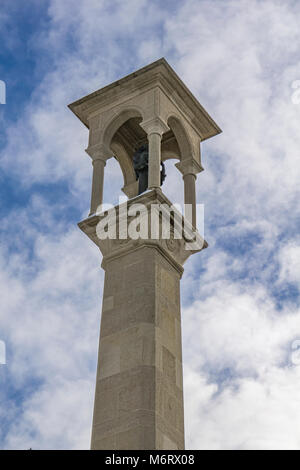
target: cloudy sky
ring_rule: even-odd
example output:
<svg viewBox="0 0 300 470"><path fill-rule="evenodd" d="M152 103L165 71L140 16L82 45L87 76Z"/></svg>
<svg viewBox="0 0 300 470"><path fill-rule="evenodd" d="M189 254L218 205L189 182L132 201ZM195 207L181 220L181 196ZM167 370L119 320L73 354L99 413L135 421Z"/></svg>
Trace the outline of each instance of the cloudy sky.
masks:
<svg viewBox="0 0 300 470"><path fill-rule="evenodd" d="M0 449L84 449L89 448L103 278L98 250L75 225L88 214L91 182L91 161L84 151L87 145L87 131L69 110L67 104L159 58L164 56L222 129L224 133L202 144L203 171L197 179L197 198L205 207L205 235L210 248L188 260L182 282L182 301L186 448L194 449L300 449L300 359L296 349L300 335L300 210L299 206L300 94L296 87L300 84L300 2L291 0L163 0L2 0L0 7L0 79L6 83L6 104L0 104L1 243L0 248L0 340L6 343L6 365L0 364ZM122 185L121 171L111 159L106 168L105 202L116 202ZM168 163L165 192L175 202L183 189L182 180Z"/></svg>

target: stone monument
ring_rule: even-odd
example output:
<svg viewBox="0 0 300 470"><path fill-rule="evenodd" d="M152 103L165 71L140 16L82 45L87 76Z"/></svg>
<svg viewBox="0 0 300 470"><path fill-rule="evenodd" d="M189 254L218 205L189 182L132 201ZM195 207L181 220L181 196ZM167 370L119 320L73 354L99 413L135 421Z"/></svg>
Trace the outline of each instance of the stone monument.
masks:
<svg viewBox="0 0 300 470"><path fill-rule="evenodd" d="M99 248L103 256L102 266L105 272L91 447L95 449L137 450L184 449L184 421L180 299L180 279L183 273L183 264L189 256L208 246L196 230L196 196L195 185L197 174L202 171L200 148L201 142L221 132L219 128L163 58L69 105L73 112L89 130L89 142L86 151L91 158L93 167L90 215L77 225ZM159 207L169 208L173 206L160 188L164 176L161 162L171 158L177 159L176 167L183 174L184 201L192 210L188 221L186 213L182 219L186 224L188 236L174 237L175 228L182 223L171 211L169 238L161 235L162 218ZM112 214L101 211L105 164L113 155L119 163L124 177L123 192L129 197L124 212L124 203L116 206ZM145 207L141 221L149 223L150 215L158 212L158 236L146 235L133 239L128 234L128 226L135 203ZM117 237L98 238L97 226L104 217L110 218ZM139 167L134 156L140 147L147 151L147 174L143 173L145 166ZM187 249L187 240L197 239L194 249Z"/></svg>

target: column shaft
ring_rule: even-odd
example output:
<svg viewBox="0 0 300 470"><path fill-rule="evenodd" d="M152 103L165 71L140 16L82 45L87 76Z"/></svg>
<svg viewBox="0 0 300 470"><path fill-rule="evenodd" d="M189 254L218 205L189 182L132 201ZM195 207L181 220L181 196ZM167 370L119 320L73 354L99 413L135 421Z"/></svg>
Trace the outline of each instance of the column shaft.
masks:
<svg viewBox="0 0 300 470"><path fill-rule="evenodd" d="M183 176L184 184L184 203L186 204L190 204L192 208L192 220L188 220L190 221L195 228L196 226L196 189L195 185L196 179L196 175L192 173L188 173ZM187 217L190 212L186 211L185 212L185 216Z"/></svg>
<svg viewBox="0 0 300 470"><path fill-rule="evenodd" d="M181 322L180 311L180 274L159 251L152 247L143 246L136 250L130 250L124 255L105 264L105 274L99 351L91 449L98 449L141 450L170 449L184 449L183 389L182 378Z"/></svg>
<svg viewBox="0 0 300 470"><path fill-rule="evenodd" d="M148 189L156 188L161 186L161 179L160 175L161 167L160 169L161 159L161 134L157 133L152 133L148 135L149 149L149 156Z"/></svg>
<svg viewBox="0 0 300 470"><path fill-rule="evenodd" d="M103 195L104 173L104 168L106 164L105 160L98 158L93 160L93 170L92 187L91 200L90 215L94 214L101 205L103 201Z"/></svg>

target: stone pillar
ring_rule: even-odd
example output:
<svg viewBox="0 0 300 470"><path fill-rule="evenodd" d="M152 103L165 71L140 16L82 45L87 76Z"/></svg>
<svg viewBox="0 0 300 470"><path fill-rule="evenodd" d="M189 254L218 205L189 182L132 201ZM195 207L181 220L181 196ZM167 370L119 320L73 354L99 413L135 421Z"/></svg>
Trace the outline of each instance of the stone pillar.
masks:
<svg viewBox="0 0 300 470"><path fill-rule="evenodd" d="M196 189L195 185L196 179L196 174L192 173L188 173L183 175L184 185L184 201L185 205L189 205L191 206L191 210L192 220L188 221L192 223L193 227L196 227ZM185 215L187 218L187 211L185 211Z"/></svg>
<svg viewBox="0 0 300 470"><path fill-rule="evenodd" d="M93 421L91 449L184 449L184 439L181 334L179 289L180 273L153 247L144 246L137 250L128 249L122 256L105 263L105 282L104 287L97 377Z"/></svg>
<svg viewBox="0 0 300 470"><path fill-rule="evenodd" d="M184 159L175 165L183 175L184 187L184 204L191 205L191 210L189 214L191 214L191 219L189 221L195 229L196 227L196 184L197 173L203 171L202 166L193 158L187 158L189 159ZM185 210L185 215L189 220L188 213L188 211Z"/></svg>
<svg viewBox="0 0 300 470"><path fill-rule="evenodd" d="M91 448L100 449L127 450L184 449L184 428L180 294L180 279L183 272L183 263L192 252L186 251L184 240L145 239L131 240L98 240L96 228L101 216L93 216L83 221L78 225L99 247L103 254L103 266L105 273L94 411ZM152 204L171 204L161 191L153 190L139 196L127 205L136 203L145 205L150 215ZM118 206L116 224L119 224Z"/></svg>
<svg viewBox="0 0 300 470"><path fill-rule="evenodd" d="M136 203L147 204L146 220L161 202L159 222L167 213L166 205L173 206L161 190L161 143L163 134L171 129L165 139L166 150L179 160L177 166L184 176L185 200L193 205L192 223L196 224L195 215L196 211L195 182L196 174L202 171L200 153L200 142L219 134L221 130L163 58L80 99L68 105L72 111L89 130L89 142L87 152L93 160L93 181L90 216L79 223L79 227L95 243L102 253L105 279L92 437L92 449L157 449L168 450L184 448L181 339L180 302L179 283L185 260L192 254L202 250L207 244L191 224L181 220L181 214L171 215L172 223L170 231L173 235L172 239L152 239L150 234L142 239L98 239L97 224L105 215L97 212L103 197L103 174L106 160L115 153L124 174L124 192L129 197L128 206ZM138 187L132 162L134 150L140 141L143 133L136 127L138 121L147 134L149 146L148 190L137 197ZM127 228L121 215L125 203L120 206L114 229ZM183 224L185 235L180 239L174 239L175 228L177 233ZM131 216L130 222L140 222Z"/></svg>
<svg viewBox="0 0 300 470"><path fill-rule="evenodd" d="M95 214L97 210L100 213L103 200L104 178L104 168L106 164L106 160L111 156L111 152L103 148L100 144L92 147L87 147L86 152L92 157L93 171L92 181L91 200L90 211L89 215Z"/></svg>
<svg viewBox="0 0 300 470"><path fill-rule="evenodd" d="M161 135L154 132L148 135L149 149L149 162L148 185L148 189L160 187L160 175L161 153Z"/></svg>
<svg viewBox="0 0 300 470"><path fill-rule="evenodd" d="M91 200L90 215L96 213L97 209L101 212L101 206L103 202L104 177L104 168L106 164L106 161L99 158L97 158L92 161L93 167L92 187L91 196Z"/></svg>
<svg viewBox="0 0 300 470"><path fill-rule="evenodd" d="M160 188L161 184L161 179L160 175L161 169L161 141L163 133L169 129L167 125L159 118L155 118L149 121L143 122L140 125L147 133L149 145L149 155L148 178L148 189Z"/></svg>

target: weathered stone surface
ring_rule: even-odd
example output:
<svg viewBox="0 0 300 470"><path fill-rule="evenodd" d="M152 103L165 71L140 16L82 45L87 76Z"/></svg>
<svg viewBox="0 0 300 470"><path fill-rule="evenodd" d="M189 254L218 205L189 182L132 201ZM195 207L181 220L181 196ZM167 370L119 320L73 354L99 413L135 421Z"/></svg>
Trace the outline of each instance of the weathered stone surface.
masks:
<svg viewBox="0 0 300 470"><path fill-rule="evenodd" d="M173 448L183 448L184 438L183 414L178 413L178 407L183 408L182 388L176 367L181 368L181 339L176 330L176 321L180 326L180 307L178 303L179 296L176 291L179 287L180 272L170 265L167 273L165 258L152 247L145 246L139 249L139 262L132 263L136 255L130 252L119 259L105 263L106 274L100 336L99 357L92 439L92 448L131 449L159 449L167 445ZM123 275L122 283L114 274L114 270L122 271ZM164 292L164 301L161 305L157 298ZM162 423L161 437L158 416ZM106 286L110 295L106 295ZM178 416L183 416L179 423ZM160 369L159 377L156 369ZM121 302L124 295L125 302Z"/></svg>
<svg viewBox="0 0 300 470"><path fill-rule="evenodd" d="M182 263L191 253L184 253L184 240L177 240L180 248L176 251L169 249L162 239L154 240L99 240L95 235L97 221L93 216L81 223L80 227L99 247L103 254L103 265L105 272L98 365L92 437L92 449L184 449L184 429L180 299L180 278L183 272ZM158 189L136 198L146 203L161 200L168 201Z"/></svg>

